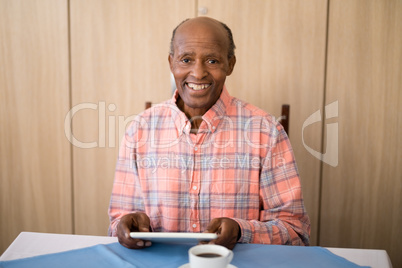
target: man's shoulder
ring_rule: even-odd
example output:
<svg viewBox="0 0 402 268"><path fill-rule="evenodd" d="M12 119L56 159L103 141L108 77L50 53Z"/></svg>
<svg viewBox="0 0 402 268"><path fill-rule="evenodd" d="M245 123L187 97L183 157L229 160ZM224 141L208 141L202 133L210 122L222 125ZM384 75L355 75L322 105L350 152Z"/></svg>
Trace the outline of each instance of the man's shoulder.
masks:
<svg viewBox="0 0 402 268"><path fill-rule="evenodd" d="M158 116L162 116L168 114L170 114L172 110L177 110L177 106L170 100L167 100L160 103L152 105L151 107L141 112L139 115L140 116L144 118L148 118Z"/></svg>
<svg viewBox="0 0 402 268"><path fill-rule="evenodd" d="M271 122L275 122L277 121L273 115L258 107L245 101L239 99L235 97L232 97L232 99L227 111L229 115L234 114L238 116L247 117L245 118L258 117L264 118L267 120Z"/></svg>
<svg viewBox="0 0 402 268"><path fill-rule="evenodd" d="M144 110L137 114L131 117L126 124L128 130L132 129L132 131L136 131L140 128L145 130L150 124L153 120L159 120L164 118L168 118L172 113L172 110L178 109L176 108L178 107L169 100L153 105L149 108Z"/></svg>

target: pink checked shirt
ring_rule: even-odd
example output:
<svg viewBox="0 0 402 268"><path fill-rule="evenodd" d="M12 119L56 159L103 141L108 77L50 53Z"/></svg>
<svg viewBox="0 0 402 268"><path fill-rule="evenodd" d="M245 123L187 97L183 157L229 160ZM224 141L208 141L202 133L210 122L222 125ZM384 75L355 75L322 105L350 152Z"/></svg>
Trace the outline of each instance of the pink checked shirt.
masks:
<svg viewBox="0 0 402 268"><path fill-rule="evenodd" d="M304 207L299 177L293 153L288 138L281 125L270 115L260 109L230 96L225 87L219 99L204 116L197 134L190 134L191 122L175 104L178 93L170 100L146 110L131 123L121 144L116 170L109 211L110 220L109 235L115 236L117 224L123 215L135 212L145 212L150 218L152 231L157 232L203 232L212 219L220 217L228 217L238 222L241 229L241 236L238 242L249 243L309 245L310 222Z"/></svg>

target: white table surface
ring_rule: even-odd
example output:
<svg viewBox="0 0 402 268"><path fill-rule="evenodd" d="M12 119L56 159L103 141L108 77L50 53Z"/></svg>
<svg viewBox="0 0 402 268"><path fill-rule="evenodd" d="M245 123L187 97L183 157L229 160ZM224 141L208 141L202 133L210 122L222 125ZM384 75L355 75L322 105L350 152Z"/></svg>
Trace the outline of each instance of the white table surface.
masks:
<svg viewBox="0 0 402 268"><path fill-rule="evenodd" d="M54 253L87 247L99 244L106 244L118 242L116 237L98 236L71 235L27 232L22 232L13 242L1 256L0 259L2 261L30 257L45 254ZM333 253L359 265L368 266L375 268L393 268L388 255L385 250L367 249L332 248L326 248Z"/></svg>

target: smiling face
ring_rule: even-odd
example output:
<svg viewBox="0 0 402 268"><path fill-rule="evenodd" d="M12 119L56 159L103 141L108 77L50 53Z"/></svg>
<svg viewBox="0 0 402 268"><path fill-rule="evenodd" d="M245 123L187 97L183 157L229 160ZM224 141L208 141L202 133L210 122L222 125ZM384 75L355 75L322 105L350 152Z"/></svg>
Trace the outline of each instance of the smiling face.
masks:
<svg viewBox="0 0 402 268"><path fill-rule="evenodd" d="M228 59L229 42L226 31L222 25L217 21L209 18L202 17L189 20L182 24L177 30L173 42L173 54L169 56L169 60L170 68L175 78L176 86L179 92L180 98L183 102L179 107L189 116L198 116L202 115L212 107L219 98L225 82L226 76L231 75L236 60L234 56Z"/></svg>

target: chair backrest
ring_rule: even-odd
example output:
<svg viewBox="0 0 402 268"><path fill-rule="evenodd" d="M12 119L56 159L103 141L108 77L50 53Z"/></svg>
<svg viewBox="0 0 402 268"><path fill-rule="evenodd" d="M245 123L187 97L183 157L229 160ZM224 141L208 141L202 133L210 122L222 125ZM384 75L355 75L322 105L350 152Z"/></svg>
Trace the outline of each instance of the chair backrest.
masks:
<svg viewBox="0 0 402 268"><path fill-rule="evenodd" d="M289 136L289 123L290 109L290 105L288 104L283 104L282 107L281 118L280 122L288 136Z"/></svg>
<svg viewBox="0 0 402 268"><path fill-rule="evenodd" d="M152 102L148 102L150 101L146 102L145 103L145 109L151 108L152 104Z"/></svg>
<svg viewBox="0 0 402 268"><path fill-rule="evenodd" d="M288 104L283 104L282 106L282 110L280 120L280 122L288 136L289 136L289 123L290 109L290 105ZM150 101L146 102L145 103L145 109L151 108L152 104L152 102L148 102Z"/></svg>

